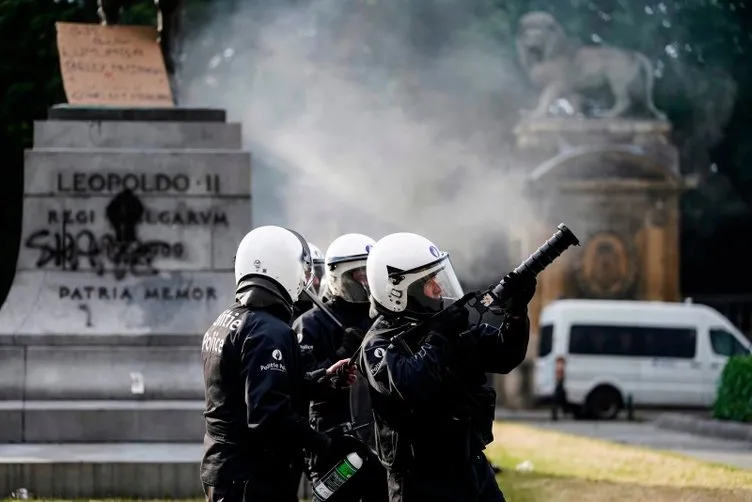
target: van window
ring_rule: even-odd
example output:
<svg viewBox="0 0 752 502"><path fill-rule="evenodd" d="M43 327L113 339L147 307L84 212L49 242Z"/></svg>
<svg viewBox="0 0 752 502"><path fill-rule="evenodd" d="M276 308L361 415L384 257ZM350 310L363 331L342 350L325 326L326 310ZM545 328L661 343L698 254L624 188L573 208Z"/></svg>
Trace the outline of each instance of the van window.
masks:
<svg viewBox="0 0 752 502"><path fill-rule="evenodd" d="M553 341L553 325L545 325L540 328L539 346L538 357L544 357L551 353L552 349Z"/></svg>
<svg viewBox="0 0 752 502"><path fill-rule="evenodd" d="M570 332L569 350L570 354L674 358L693 359L696 352L696 330L691 328L676 328L633 326L573 325Z"/></svg>
<svg viewBox="0 0 752 502"><path fill-rule="evenodd" d="M720 328L712 328L710 331L710 338L712 349L714 353L721 356L732 357L738 355L748 355L749 351L743 344L739 342L735 336L724 329Z"/></svg>

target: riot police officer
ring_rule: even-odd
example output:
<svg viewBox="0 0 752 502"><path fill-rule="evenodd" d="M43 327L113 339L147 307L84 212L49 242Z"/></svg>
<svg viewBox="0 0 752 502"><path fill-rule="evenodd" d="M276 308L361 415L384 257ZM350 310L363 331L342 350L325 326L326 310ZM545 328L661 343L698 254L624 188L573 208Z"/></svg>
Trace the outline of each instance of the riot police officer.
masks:
<svg viewBox="0 0 752 502"><path fill-rule="evenodd" d="M486 373L508 373L522 362L526 354L529 332L527 306L535 291L535 282L513 273L504 278L512 297L503 307L505 318L499 329L484 324L470 328L467 309L451 303L464 296L448 256L423 236L410 233L395 233L379 240L368 256L367 277L374 307L381 315L366 335L360 360L361 371L368 378L381 460L388 472L390 500L404 502L498 502L504 500L483 450L492 439L495 393L486 382Z"/></svg>
<svg viewBox="0 0 752 502"><path fill-rule="evenodd" d="M309 393L326 393L343 383L331 381L341 377L347 387L355 377L342 371L348 361L344 359L316 372L306 374L301 365L296 335L290 327L293 303L311 280L311 258L306 242L297 233L277 226L263 226L250 231L239 244L235 261L236 296L234 304L220 315L204 335L202 346L206 402L205 410L206 432L200 473L207 501L297 501L297 495L290 482L292 465L304 448L323 454L336 446L336 441L309 426L306 419L296 412L302 402L310 399Z"/></svg>
<svg viewBox="0 0 752 502"><path fill-rule="evenodd" d="M310 293L319 296L321 293L321 284L324 274L324 256L319 247L310 242L306 242L310 251L313 265L313 274L312 281L309 287ZM293 486L297 488L299 486L304 474L310 478L310 473L303 457L301 457L294 462L291 482ZM293 319L297 319L299 316L308 311L313 307L312 301L304 295L301 295L298 300L293 305ZM301 347L303 359L302 364L304 368L313 368L315 361L310 361L311 352L305 350ZM308 418L308 403L302 403L303 408L298 410L302 417ZM297 341L301 341L300 334Z"/></svg>
<svg viewBox="0 0 752 502"><path fill-rule="evenodd" d="M310 242L307 242L311 255L313 263L313 275L312 282L309 289L311 293L319 296L321 293L321 284L324 274L324 255L318 247ZM294 312L293 319L297 319L301 315L311 309L313 305L309 298L302 296L294 303Z"/></svg>
<svg viewBox="0 0 752 502"><path fill-rule="evenodd" d="M306 361L311 363L309 371L330 366L332 362L345 357L352 357L360 346L365 332L371 327L369 293L366 275L366 258L375 241L366 235L350 233L339 237L330 244L325 255L325 284L323 294L324 307L338 320L340 327L324 312L318 307L312 308L294 322L293 328L296 332ZM310 401L310 423L316 430L326 431L351 420L350 394L346 392ZM367 470L360 474L362 501L387 501L386 474L380 465L375 462ZM316 458L314 453L309 460L311 467L310 474L314 482L321 474L314 467ZM370 404L366 419L371 420ZM370 439L367 435L361 438Z"/></svg>

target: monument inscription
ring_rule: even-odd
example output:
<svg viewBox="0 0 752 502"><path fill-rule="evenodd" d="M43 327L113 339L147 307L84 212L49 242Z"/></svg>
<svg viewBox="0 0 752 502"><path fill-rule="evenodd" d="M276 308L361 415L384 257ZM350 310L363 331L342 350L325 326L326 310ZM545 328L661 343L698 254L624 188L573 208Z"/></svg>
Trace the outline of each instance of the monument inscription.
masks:
<svg viewBox="0 0 752 502"><path fill-rule="evenodd" d="M161 173L105 173L94 173L74 172L72 173L58 173L56 183L56 189L58 193L75 193L79 194L110 193L126 190L157 194L178 193L187 193L192 186L210 193L221 193L221 181L218 174L210 174L192 179L189 175L180 173L171 176Z"/></svg>
<svg viewBox="0 0 752 502"><path fill-rule="evenodd" d="M214 318L219 307L232 301L232 266L235 247L250 227L250 170L248 153L221 150L40 149L27 152L23 222L16 280L0 316L0 332L49 333L176 333L199 332Z"/></svg>
<svg viewBox="0 0 752 502"><path fill-rule="evenodd" d="M29 151L26 155L25 193L31 195L43 195L66 196L87 195L114 196L125 190L130 190L142 198L157 196L213 196L248 198L250 189L250 174L247 167L248 161L237 154L226 150L163 151L131 151L99 149L89 151L85 154L75 149Z"/></svg>

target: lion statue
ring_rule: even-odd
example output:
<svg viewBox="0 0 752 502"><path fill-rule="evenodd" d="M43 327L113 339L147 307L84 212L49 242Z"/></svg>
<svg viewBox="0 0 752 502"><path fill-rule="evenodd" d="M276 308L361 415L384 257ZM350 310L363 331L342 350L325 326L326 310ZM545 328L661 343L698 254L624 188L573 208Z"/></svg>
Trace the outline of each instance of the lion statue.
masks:
<svg viewBox="0 0 752 502"><path fill-rule="evenodd" d="M533 85L542 89L537 106L528 116L541 117L547 115L551 106L563 98L569 102L575 114L584 115L584 99L593 97L596 92L606 87L610 89L614 100L613 108L597 113L597 117L608 118L622 117L640 107L652 117L659 120L666 120L666 116L655 107L652 97L654 78L652 65L646 56L640 53L604 46L584 46L569 38L553 16L545 12L530 12L522 17L519 23L516 41L518 56Z"/></svg>

